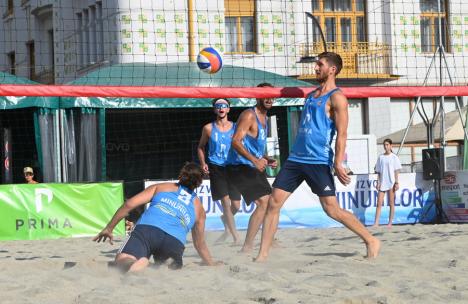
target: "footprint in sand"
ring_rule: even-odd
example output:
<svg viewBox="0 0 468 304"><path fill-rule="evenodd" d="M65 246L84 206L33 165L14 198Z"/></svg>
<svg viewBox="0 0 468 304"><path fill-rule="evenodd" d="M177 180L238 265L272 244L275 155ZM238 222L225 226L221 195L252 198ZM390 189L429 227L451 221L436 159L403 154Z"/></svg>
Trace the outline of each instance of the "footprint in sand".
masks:
<svg viewBox="0 0 468 304"><path fill-rule="evenodd" d="M68 261L64 263L64 265L63 269L68 269L73 267L78 263L74 262L70 262Z"/></svg>

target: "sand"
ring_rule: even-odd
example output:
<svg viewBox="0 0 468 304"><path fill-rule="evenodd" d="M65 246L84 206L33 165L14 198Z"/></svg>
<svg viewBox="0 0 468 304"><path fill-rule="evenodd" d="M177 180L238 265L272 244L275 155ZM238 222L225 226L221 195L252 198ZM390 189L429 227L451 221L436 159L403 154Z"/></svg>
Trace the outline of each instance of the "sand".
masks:
<svg viewBox="0 0 468 304"><path fill-rule="evenodd" d="M191 243L187 244L184 269L175 271L168 269L166 265L157 267L153 265L140 274L122 274L108 266L121 243L121 238L114 245L93 243L90 238L81 238L38 241L0 241L0 303L191 303L418 303L468 303L468 225L447 224L443 225L415 225L395 226L390 230L385 227L370 230L382 240L383 247L378 259L370 261L364 258L365 248L360 239L344 228L320 229L280 229L277 235L283 247L273 249L269 261L263 264L252 263L252 255L238 254L240 247L228 243L214 244L221 232L207 232L207 238L210 249L215 258L223 261L225 265L214 267L199 266L200 260Z"/></svg>

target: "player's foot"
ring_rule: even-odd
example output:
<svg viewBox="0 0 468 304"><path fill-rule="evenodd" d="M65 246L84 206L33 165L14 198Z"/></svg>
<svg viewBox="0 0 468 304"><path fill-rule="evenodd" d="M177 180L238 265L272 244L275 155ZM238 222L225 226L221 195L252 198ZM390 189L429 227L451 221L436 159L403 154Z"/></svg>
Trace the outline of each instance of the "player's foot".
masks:
<svg viewBox="0 0 468 304"><path fill-rule="evenodd" d="M267 256L259 255L257 257L252 260L257 263L261 263L266 262L268 257Z"/></svg>
<svg viewBox="0 0 468 304"><path fill-rule="evenodd" d="M244 244L240 251L238 252L243 253L251 253L253 250L253 246L248 246Z"/></svg>
<svg viewBox="0 0 468 304"><path fill-rule="evenodd" d="M374 237L371 238L373 239L366 244L367 250L367 254L366 258L371 259L376 258L378 255L380 250L381 244L380 240Z"/></svg>
<svg viewBox="0 0 468 304"><path fill-rule="evenodd" d="M234 234L233 237L233 244L235 245L239 243L239 235L238 234Z"/></svg>
<svg viewBox="0 0 468 304"><path fill-rule="evenodd" d="M377 224L374 224L370 227L373 228L378 228L379 226L378 222Z"/></svg>
<svg viewBox="0 0 468 304"><path fill-rule="evenodd" d="M277 239L275 238L272 243L271 246L273 248L284 248L284 247L281 242Z"/></svg>
<svg viewBox="0 0 468 304"><path fill-rule="evenodd" d="M390 229L392 228L392 223L388 223L390 224L387 224L387 228Z"/></svg>

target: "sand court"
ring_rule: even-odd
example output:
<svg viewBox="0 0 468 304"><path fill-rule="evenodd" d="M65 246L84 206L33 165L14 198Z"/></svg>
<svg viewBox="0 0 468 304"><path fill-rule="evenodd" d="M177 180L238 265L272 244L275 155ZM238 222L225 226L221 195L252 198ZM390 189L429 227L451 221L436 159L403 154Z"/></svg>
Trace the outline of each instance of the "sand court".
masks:
<svg viewBox="0 0 468 304"><path fill-rule="evenodd" d="M207 232L207 239L213 256L226 264L215 267L200 266L200 260L191 243L187 245L183 269L176 271L168 269L167 265L156 266L152 265L142 273L126 275L107 265L113 259L122 241L118 238L114 245L93 243L90 238L75 238L35 241L4 241L0 243L0 285L1 303L188 303L245 303L459 303L465 303L468 299L468 262L466 257L468 250L468 225L447 224L443 225L409 225L395 226L390 230L385 227L370 230L382 240L381 256L377 259L369 261L364 258L365 248L360 239L344 228L316 229L282 229L277 232L281 247L272 249L269 261L261 264L251 262L257 248L250 256L237 253L241 246L233 246L228 243L216 244L220 232Z"/></svg>

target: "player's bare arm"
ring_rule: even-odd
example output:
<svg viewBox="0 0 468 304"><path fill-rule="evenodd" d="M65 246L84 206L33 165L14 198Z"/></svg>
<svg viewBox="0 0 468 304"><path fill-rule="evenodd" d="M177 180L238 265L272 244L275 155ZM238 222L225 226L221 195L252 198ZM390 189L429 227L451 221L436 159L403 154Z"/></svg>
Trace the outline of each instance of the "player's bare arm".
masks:
<svg viewBox="0 0 468 304"><path fill-rule="evenodd" d="M344 185L349 184L351 179L347 174L345 169L342 164L344 157L346 146L347 137L348 119L349 121L348 112L348 103L347 99L342 92L337 92L330 97L330 117L334 120L337 134L336 136L334 168L337 176L340 182Z"/></svg>
<svg viewBox="0 0 468 304"><path fill-rule="evenodd" d="M214 266L218 264L213 260L205 241L205 227L206 213L199 199L197 197L194 202L196 218L195 224L192 230L192 237L194 246L197 251L199 255L202 259L203 263L209 266Z"/></svg>
<svg viewBox="0 0 468 304"><path fill-rule="evenodd" d="M110 244L113 244L113 230L118 223L129 214L129 212L139 206L147 203L151 200L154 195L158 190L158 185L154 185L147 188L143 191L124 202L124 204L117 210L112 218L105 228L95 237L94 236L93 241L104 242L109 239Z"/></svg>
<svg viewBox="0 0 468 304"><path fill-rule="evenodd" d="M207 162L206 164L205 148L210 136L211 136L211 131L212 127L211 123L209 123L204 126L202 130L202 134L197 148L197 152L200 163L200 165L205 174L209 173Z"/></svg>
<svg viewBox="0 0 468 304"><path fill-rule="evenodd" d="M238 119L237 128L232 140L232 147L241 155L252 162L255 166L261 172L265 170L267 164L267 160L263 158L258 159L247 151L244 146L242 142L246 135L256 137L258 132L257 127L255 114L249 110L245 110Z"/></svg>

